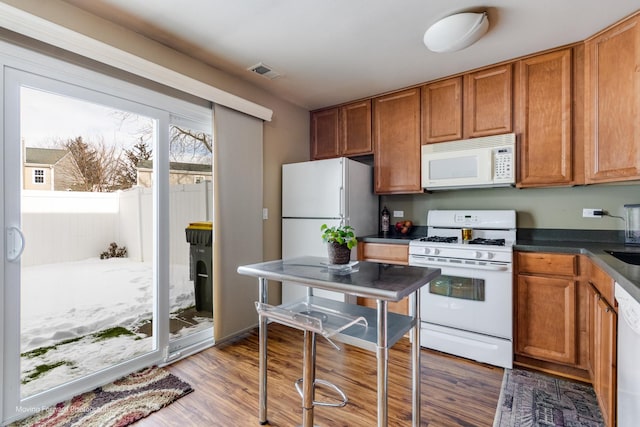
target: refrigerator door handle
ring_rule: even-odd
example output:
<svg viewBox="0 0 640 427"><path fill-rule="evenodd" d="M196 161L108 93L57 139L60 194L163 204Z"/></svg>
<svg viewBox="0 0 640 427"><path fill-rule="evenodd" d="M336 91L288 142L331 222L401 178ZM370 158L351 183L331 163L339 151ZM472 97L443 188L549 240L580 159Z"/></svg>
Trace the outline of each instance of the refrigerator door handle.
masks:
<svg viewBox="0 0 640 427"><path fill-rule="evenodd" d="M345 212L344 201L345 191L343 186L342 185L339 189L339 216L341 220L341 224L345 225L344 224L346 220L345 215L346 217Z"/></svg>

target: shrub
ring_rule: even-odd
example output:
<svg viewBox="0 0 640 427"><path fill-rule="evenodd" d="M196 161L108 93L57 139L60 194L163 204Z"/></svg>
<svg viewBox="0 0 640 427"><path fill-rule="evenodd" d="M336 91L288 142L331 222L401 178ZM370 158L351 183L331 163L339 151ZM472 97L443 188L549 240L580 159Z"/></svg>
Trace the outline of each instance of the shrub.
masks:
<svg viewBox="0 0 640 427"><path fill-rule="evenodd" d="M120 247L113 241L109 246L108 250L101 253L100 255L100 259L117 258L122 258L127 257L127 251L126 247Z"/></svg>

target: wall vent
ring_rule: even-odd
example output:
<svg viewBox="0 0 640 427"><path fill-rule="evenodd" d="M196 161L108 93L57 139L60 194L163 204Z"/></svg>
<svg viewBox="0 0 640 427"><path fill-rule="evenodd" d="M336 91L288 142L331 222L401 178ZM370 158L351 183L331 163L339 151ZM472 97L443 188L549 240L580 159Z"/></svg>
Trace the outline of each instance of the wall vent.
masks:
<svg viewBox="0 0 640 427"><path fill-rule="evenodd" d="M260 63L254 65L246 69L271 80L280 77L280 74L264 63L260 62Z"/></svg>

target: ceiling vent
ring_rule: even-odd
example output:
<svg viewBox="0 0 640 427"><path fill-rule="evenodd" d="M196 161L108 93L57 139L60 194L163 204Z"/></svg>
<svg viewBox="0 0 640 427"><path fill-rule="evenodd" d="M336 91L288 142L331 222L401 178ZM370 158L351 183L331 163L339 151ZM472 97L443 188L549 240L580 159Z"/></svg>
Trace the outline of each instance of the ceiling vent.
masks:
<svg viewBox="0 0 640 427"><path fill-rule="evenodd" d="M264 63L261 62L246 69L264 77L271 80L280 77L280 74Z"/></svg>

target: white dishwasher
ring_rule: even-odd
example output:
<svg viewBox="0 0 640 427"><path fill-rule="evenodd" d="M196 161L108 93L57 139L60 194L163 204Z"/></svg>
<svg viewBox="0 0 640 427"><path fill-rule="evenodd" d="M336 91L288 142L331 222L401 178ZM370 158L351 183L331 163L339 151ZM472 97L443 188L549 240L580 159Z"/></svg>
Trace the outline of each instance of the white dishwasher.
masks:
<svg viewBox="0 0 640 427"><path fill-rule="evenodd" d="M640 303L635 299L616 282L615 287L615 297L618 303L618 310L619 314L618 323L617 389L618 395L617 423L618 427L637 427L640 418Z"/></svg>

